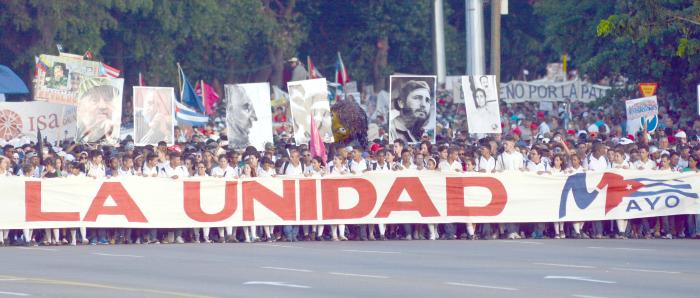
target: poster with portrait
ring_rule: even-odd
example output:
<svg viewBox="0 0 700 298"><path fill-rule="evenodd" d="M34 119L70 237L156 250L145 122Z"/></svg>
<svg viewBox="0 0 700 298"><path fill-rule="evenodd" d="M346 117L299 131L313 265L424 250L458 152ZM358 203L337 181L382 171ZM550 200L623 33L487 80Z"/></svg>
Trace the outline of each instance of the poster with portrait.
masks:
<svg viewBox="0 0 700 298"><path fill-rule="evenodd" d="M55 103L76 105L80 85L85 79L99 76L100 66L100 62L94 61L84 60L63 56L41 55L36 60L36 70L34 80L34 100L39 101L45 101Z"/></svg>
<svg viewBox="0 0 700 298"><path fill-rule="evenodd" d="M175 97L174 88L170 87L153 87L133 86L133 109L134 129L133 136L135 145L139 146L152 145L156 145L160 141L164 141L169 145L174 144L174 127L173 118Z"/></svg>
<svg viewBox="0 0 700 298"><path fill-rule="evenodd" d="M293 132L289 102L289 95L278 87L276 86L272 86L271 97L271 109L272 117L273 137L283 138L291 136Z"/></svg>
<svg viewBox="0 0 700 298"><path fill-rule="evenodd" d="M294 138L297 144L306 144L310 141L311 123L311 117L313 116L315 123L318 128L321 138L324 143L334 143L334 138L332 132L332 119L328 97L327 83L324 77L319 79L307 80L291 82L287 83L290 99L290 103L294 134Z"/></svg>
<svg viewBox="0 0 700 298"><path fill-rule="evenodd" d="M97 143L109 145L116 145L119 141L121 121L121 116L123 89L124 80L120 78L90 78L82 81L78 89L77 96L77 142L82 143Z"/></svg>
<svg viewBox="0 0 700 298"><path fill-rule="evenodd" d="M7 141L15 139L27 138L32 141L36 141L37 134L37 130L41 130L42 137L47 139L51 143L64 140L74 140L76 133L76 107L71 105L65 105L45 102L32 101L28 102L4 102L0 103L0 139Z"/></svg>
<svg viewBox="0 0 700 298"><path fill-rule="evenodd" d="M264 151L264 145L268 142L273 142L273 136L270 87L269 83L250 83L248 84L225 85L226 107L226 122L228 142L230 148L244 149L248 146L253 146L259 151Z"/></svg>
<svg viewBox="0 0 700 298"><path fill-rule="evenodd" d="M408 143L416 143L425 139L435 144L436 110L436 76L398 75L392 75L390 78L390 102L389 125L389 136L390 142L400 139Z"/></svg>
<svg viewBox="0 0 700 298"><path fill-rule="evenodd" d="M502 133L500 113L498 89L496 85L496 77L492 75L479 75L475 76L462 76L462 88L464 95L464 99L466 110L468 127L469 133Z"/></svg>

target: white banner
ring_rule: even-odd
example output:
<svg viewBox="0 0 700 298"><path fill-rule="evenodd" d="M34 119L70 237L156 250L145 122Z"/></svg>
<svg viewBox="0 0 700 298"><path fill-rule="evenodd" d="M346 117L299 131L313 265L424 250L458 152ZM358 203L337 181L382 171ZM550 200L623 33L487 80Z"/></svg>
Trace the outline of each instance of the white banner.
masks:
<svg viewBox="0 0 700 298"><path fill-rule="evenodd" d="M658 104L656 96L651 96L649 97L639 98L626 101L627 129L628 134L636 135L637 132L642 130L645 125L649 132L653 132L656 128L658 124Z"/></svg>
<svg viewBox="0 0 700 298"><path fill-rule="evenodd" d="M564 101L568 99L572 101L580 101L586 103L596 100L596 99L604 97L611 88L606 86L597 85L576 80L561 82L531 81L528 82L520 81L513 81L500 84L500 99L507 103L515 103L533 101Z"/></svg>
<svg viewBox="0 0 700 298"><path fill-rule="evenodd" d="M74 139L76 135L76 107L71 105L67 105L44 102L2 102L0 105L0 138L6 141L27 137L31 141L36 141L37 129L41 130L42 137L45 137L50 143L66 139Z"/></svg>
<svg viewBox="0 0 700 298"><path fill-rule="evenodd" d="M84 178L59 178L39 180L16 177L3 178L3 198L0 202L0 229L79 227L173 228L304 224L438 223L459 222L485 223L522 222L555 222L622 219L700 213L698 194L700 174L651 171L590 172L571 175L538 175L533 173L511 172L492 174L445 174L438 172L403 171L399 172L372 172L357 176L340 176L317 179L293 178L269 178L230 180L210 178L201 180L134 177L103 180Z"/></svg>

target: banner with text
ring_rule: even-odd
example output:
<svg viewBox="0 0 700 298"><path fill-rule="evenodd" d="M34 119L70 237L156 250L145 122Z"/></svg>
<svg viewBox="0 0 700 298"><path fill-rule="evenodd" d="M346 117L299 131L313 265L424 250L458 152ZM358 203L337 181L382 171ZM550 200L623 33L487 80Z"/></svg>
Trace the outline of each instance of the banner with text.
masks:
<svg viewBox="0 0 700 298"><path fill-rule="evenodd" d="M359 176L340 176L317 179L291 178L270 178L227 180L210 178L201 180L132 177L119 179L97 180L86 178L61 178L38 180L16 177L3 178L4 192L0 210L0 229L68 227L101 227L170 228L305 224L435 223L456 222L488 223L493 222L549 222L623 219L700 213L698 194L700 174L651 171L592 172L557 176L515 172L459 175L434 172L403 171L367 173Z"/></svg>
<svg viewBox="0 0 700 298"><path fill-rule="evenodd" d="M522 81L514 81L500 84L500 96L503 101L507 103L554 101L565 101L568 99L572 101L578 101L586 103L596 100L596 99L604 97L611 88L607 86L596 85L578 80L561 82L531 81L528 82Z"/></svg>
<svg viewBox="0 0 700 298"><path fill-rule="evenodd" d="M8 141L14 139L27 137L30 141L36 141L37 129L41 130L42 136L52 143L56 141L67 139L74 139L76 135L76 106L68 105L34 101L36 102L4 102L0 103L0 138Z"/></svg>

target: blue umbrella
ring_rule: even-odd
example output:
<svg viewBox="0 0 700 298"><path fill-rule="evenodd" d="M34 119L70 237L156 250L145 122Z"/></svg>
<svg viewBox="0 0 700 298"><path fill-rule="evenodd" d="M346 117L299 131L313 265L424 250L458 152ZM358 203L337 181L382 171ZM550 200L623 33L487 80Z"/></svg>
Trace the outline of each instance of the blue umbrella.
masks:
<svg viewBox="0 0 700 298"><path fill-rule="evenodd" d="M0 94L4 93L11 94L25 94L30 93L25 83L21 80L19 76L8 67L4 65L0 65Z"/></svg>

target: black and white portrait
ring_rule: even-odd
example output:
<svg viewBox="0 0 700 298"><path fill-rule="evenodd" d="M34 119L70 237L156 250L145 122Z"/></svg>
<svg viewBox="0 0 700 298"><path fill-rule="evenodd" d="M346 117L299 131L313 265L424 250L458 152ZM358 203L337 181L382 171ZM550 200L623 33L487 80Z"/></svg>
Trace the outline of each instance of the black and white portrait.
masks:
<svg viewBox="0 0 700 298"><path fill-rule="evenodd" d="M253 83L249 84L225 85L226 103L226 120L228 141L231 148L244 148L248 146L254 146L260 151L264 150L265 143L273 141L272 132L272 120L271 111L270 88L269 83Z"/></svg>
<svg viewBox="0 0 700 298"><path fill-rule="evenodd" d="M403 140L408 143L414 143L419 142L426 138L431 142L435 143L436 109L436 76L401 76L395 75L390 77L391 108L389 126L389 138L391 142L398 139Z"/></svg>
<svg viewBox="0 0 700 298"><path fill-rule="evenodd" d="M462 88L464 95L469 133L502 133L499 108L499 100L498 89L496 85L496 77L492 75L480 75L476 76L462 76Z"/></svg>

